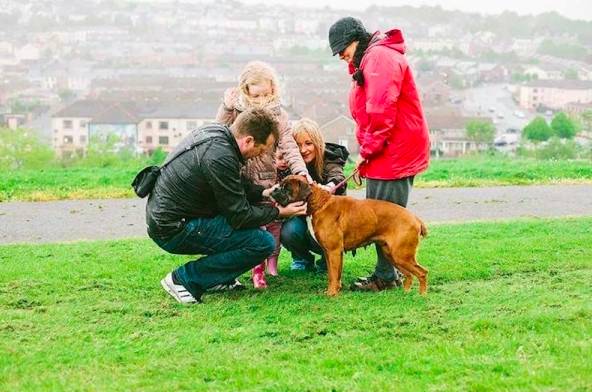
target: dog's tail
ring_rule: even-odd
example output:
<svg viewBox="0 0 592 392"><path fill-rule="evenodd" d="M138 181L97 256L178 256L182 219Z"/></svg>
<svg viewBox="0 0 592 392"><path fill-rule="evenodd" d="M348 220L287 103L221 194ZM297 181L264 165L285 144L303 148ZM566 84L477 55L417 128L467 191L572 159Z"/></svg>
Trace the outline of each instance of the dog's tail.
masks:
<svg viewBox="0 0 592 392"><path fill-rule="evenodd" d="M421 237L425 237L428 235L428 231L427 227L421 219L417 218L417 219L420 224L420 233Z"/></svg>

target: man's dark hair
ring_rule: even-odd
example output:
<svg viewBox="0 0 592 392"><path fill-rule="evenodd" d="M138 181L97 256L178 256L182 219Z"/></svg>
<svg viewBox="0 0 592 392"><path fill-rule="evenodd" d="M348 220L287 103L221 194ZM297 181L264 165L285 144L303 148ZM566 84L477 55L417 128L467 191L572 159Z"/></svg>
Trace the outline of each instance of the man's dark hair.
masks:
<svg viewBox="0 0 592 392"><path fill-rule="evenodd" d="M279 125L273 113L267 109L257 108L252 108L244 111L238 115L233 124L234 131L236 135L245 136L253 136L256 144L266 144L270 134L274 136L276 143L279 139Z"/></svg>

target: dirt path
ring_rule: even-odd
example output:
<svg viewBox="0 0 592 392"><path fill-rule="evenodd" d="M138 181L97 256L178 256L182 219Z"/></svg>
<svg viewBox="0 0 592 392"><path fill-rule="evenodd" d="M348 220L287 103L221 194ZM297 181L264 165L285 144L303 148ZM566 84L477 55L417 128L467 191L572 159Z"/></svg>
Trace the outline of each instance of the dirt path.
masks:
<svg viewBox="0 0 592 392"><path fill-rule="evenodd" d="M118 199L116 200L93 200L42 202L20 202L0 203L0 244L21 243L38 243L119 238L146 237L144 218L145 200L135 199ZM538 217L592 216L592 185L554 185L552 186L517 186L474 188L458 188L416 189L412 191L409 208L428 223ZM364 198L364 190L349 193L358 198Z"/></svg>

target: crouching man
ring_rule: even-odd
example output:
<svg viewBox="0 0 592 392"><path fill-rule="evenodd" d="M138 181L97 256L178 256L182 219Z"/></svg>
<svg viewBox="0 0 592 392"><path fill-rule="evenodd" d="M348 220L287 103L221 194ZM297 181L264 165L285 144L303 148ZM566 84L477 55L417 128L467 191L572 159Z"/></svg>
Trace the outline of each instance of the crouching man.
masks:
<svg viewBox="0 0 592 392"><path fill-rule="evenodd" d="M206 255L199 259L188 262L165 276L161 282L164 289L180 303L201 302L201 296L208 289L222 285L232 285L238 276L258 265L275 250L274 236L258 228L279 218L306 214L306 204L296 203L284 207L253 204L269 196L271 190L251 183L241 176L241 167L247 160L274 148L278 135L278 126L271 113L263 109L252 109L241 113L230 128L220 124L207 125L193 131L183 139L169 157L175 158L162 169L148 200L146 214L149 235L159 247L173 254ZM187 151L177 155L182 149Z"/></svg>

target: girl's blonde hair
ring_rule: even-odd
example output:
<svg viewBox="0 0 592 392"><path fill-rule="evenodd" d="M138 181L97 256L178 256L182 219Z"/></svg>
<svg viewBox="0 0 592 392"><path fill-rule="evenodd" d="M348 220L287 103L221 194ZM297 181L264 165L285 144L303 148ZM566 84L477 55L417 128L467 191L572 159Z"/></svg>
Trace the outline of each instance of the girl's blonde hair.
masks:
<svg viewBox="0 0 592 392"><path fill-rule="evenodd" d="M292 132L294 139L301 135L306 134L311 140L315 149L315 158L313 165L318 178L322 178L324 163L325 142L320 130L318 123L311 119L307 118L303 118L293 123Z"/></svg>
<svg viewBox="0 0 592 392"><path fill-rule="evenodd" d="M280 104L280 93L278 77L276 71L267 63L259 61L253 61L248 63L243 69L239 77L239 84L238 89L240 94L239 98L243 105L250 107L261 107L276 106ZM271 94L262 101L259 99L255 102L249 95L249 85L259 84L269 82L271 83Z"/></svg>

